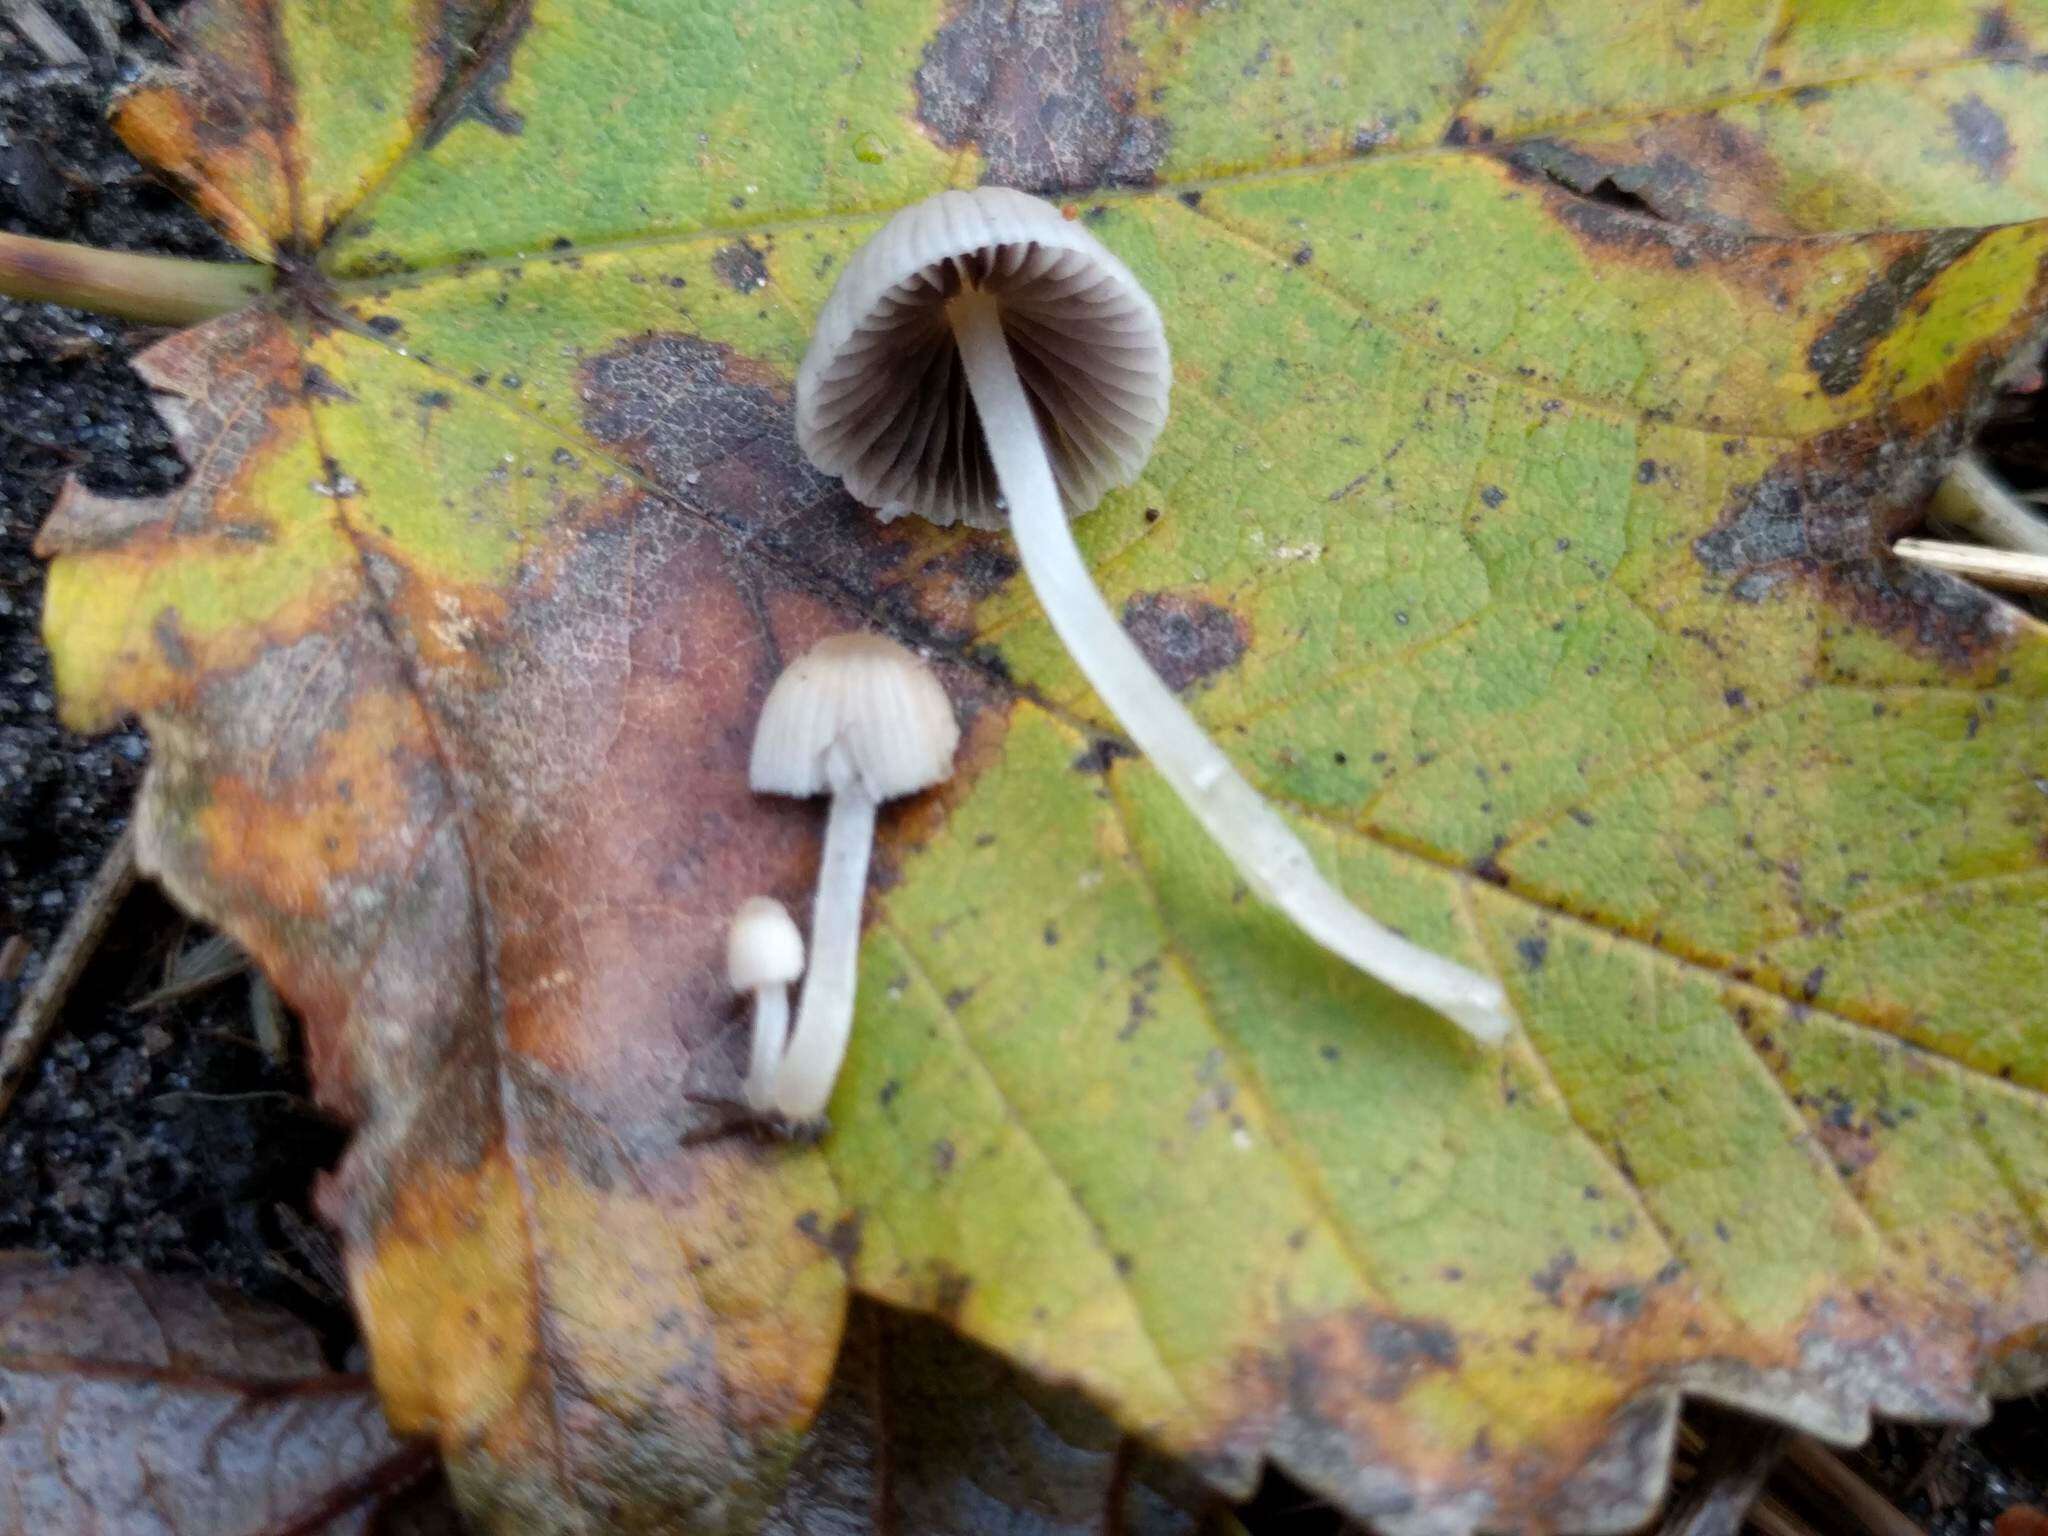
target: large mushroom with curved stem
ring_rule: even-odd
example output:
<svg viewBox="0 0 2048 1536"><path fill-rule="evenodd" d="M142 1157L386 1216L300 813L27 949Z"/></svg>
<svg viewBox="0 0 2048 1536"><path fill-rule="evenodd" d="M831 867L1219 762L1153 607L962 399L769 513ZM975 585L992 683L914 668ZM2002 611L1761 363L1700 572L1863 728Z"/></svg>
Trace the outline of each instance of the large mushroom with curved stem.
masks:
<svg viewBox="0 0 2048 1536"><path fill-rule="evenodd" d="M1369 917L1325 880L1298 837L1210 739L1142 655L1095 587L1068 524L1140 472L1166 420L1171 368L1160 312L1126 266L1080 225L1043 201L1005 188L945 192L899 212L849 260L820 315L797 381L797 435L805 455L887 519L913 512L937 523L1008 529L1048 619L1084 675L1255 892L1333 954L1440 1012L1481 1041L1499 1041L1513 1023L1499 983L1410 942Z"/></svg>

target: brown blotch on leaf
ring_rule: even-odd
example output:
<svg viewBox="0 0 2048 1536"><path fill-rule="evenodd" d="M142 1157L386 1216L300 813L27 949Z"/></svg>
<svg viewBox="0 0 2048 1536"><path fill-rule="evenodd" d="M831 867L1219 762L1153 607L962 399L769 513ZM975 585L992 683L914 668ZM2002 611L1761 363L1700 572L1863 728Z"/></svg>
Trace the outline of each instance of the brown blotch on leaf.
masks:
<svg viewBox="0 0 2048 1536"><path fill-rule="evenodd" d="M1904 451L1868 424L1820 436L1787 456L1757 481L1737 486L1716 526L1693 542L1695 556L1710 575L1726 581L1725 594L1738 601L1758 601L1788 580L1811 582L1829 604L1860 623L1913 646L1959 672L1973 672L2010 646L2015 632L2006 608L1966 582L1900 564L1887 553L1890 540L1913 523L1956 449L1973 428L1970 416L1954 417Z"/></svg>
<svg viewBox="0 0 2048 1536"><path fill-rule="evenodd" d="M1126 743L1107 737L1097 737L1071 762L1070 767L1074 772L1091 775L1106 775L1115 762L1136 756L1135 750Z"/></svg>
<svg viewBox="0 0 2048 1536"><path fill-rule="evenodd" d="M1589 155L1557 141L1540 139L1515 146L1502 158L1518 171L1540 176L1590 201L1625 211L1663 219L1699 200L1702 176L1674 155L1664 155L1646 163L1615 162Z"/></svg>
<svg viewBox="0 0 2048 1536"><path fill-rule="evenodd" d="M1365 1345L1372 1364L1367 1389L1368 1395L1387 1402L1400 1399L1416 1379L1432 1371L1456 1371L1460 1358L1456 1334L1447 1326L1439 1322L1391 1318L1374 1318L1365 1324Z"/></svg>
<svg viewBox="0 0 2048 1536"><path fill-rule="evenodd" d="M1825 394L1836 397L1854 388L1862 379L1870 351L1896 328L1912 301L1947 268L1968 253L1984 237L1981 230L1943 230L1920 236L1849 301L1810 346L1807 361Z"/></svg>
<svg viewBox="0 0 2048 1536"><path fill-rule="evenodd" d="M1697 223L1698 210L1685 196L1686 187L1702 193L1705 183L1674 159L1662 176L1650 169L1610 163L1546 140L1500 156L1515 179L1540 191L1547 211L1573 236L1611 261L1616 257L1662 270L1687 270L1709 261L1739 278L1751 248L1730 222Z"/></svg>
<svg viewBox="0 0 2048 1536"><path fill-rule="evenodd" d="M834 499L850 504L833 480L808 465L795 445L793 408L788 390L772 371L726 347L683 335L653 334L628 340L588 360L583 370L584 427L599 441L623 455L634 468L676 496L745 531L790 530L816 520L817 508Z"/></svg>
<svg viewBox="0 0 2048 1536"><path fill-rule="evenodd" d="M844 1267L850 1267L858 1259L862 1245L862 1222L858 1214L842 1216L827 1229L816 1211L805 1211L796 1220L797 1230L831 1254Z"/></svg>
<svg viewBox="0 0 2048 1536"><path fill-rule="evenodd" d="M1978 12L1978 22L1971 46L1972 55L1982 58L2003 58L2025 53L2026 47L2024 38L2019 32L2007 7L2002 4L1984 8Z"/></svg>
<svg viewBox="0 0 2048 1536"><path fill-rule="evenodd" d="M1228 609L1199 596L1170 591L1136 593L1123 605L1122 622L1155 671L1172 689L1182 692L1233 667L1247 651L1249 638L1243 621Z"/></svg>
<svg viewBox="0 0 2048 1536"><path fill-rule="evenodd" d="M158 614L151 630L158 650L168 665L178 672L190 673L197 664L193 652L183 636L180 616L176 607L165 607Z"/></svg>
<svg viewBox="0 0 2048 1536"><path fill-rule="evenodd" d="M1888 559L1833 567L1824 574L1823 590L1833 603L1863 625L1937 657L1958 671L1973 672L2007 652L2017 635L2012 610L1971 583L1940 573Z"/></svg>
<svg viewBox="0 0 2048 1536"><path fill-rule="evenodd" d="M948 19L927 46L915 79L921 123L937 142L953 151L978 147L988 161L987 181L1048 195L1103 185L1150 185L1168 146L1166 126L1138 110L1141 94L1132 72L1118 9L1106 0L1062 0L1022 7L1009 0L957 0Z"/></svg>
<svg viewBox="0 0 2048 1536"><path fill-rule="evenodd" d="M2003 181L2011 168L2014 149L2004 118L1974 93L1949 106L1948 114L1960 152L1986 182Z"/></svg>
<svg viewBox="0 0 2048 1536"><path fill-rule="evenodd" d="M1246 1362L1246 1397L1276 1396L1284 1421L1272 1436L1282 1464L1300 1466L1318 1459L1310 1452L1291 1457L1287 1449L1297 1436L1336 1433L1378 1440L1392 1428L1397 1417L1387 1412L1425 1378L1459 1370L1461 1358L1457 1332L1440 1319L1403 1317L1358 1305L1292 1328L1281 1353Z"/></svg>
<svg viewBox="0 0 2048 1536"><path fill-rule="evenodd" d="M443 0L443 23L432 45L443 72L444 87L430 112L425 144L431 150L458 122L475 121L499 133L514 136L524 133L523 115L506 105L501 96L509 76L512 56L532 22L532 0L513 0L493 17L480 0Z"/></svg>
<svg viewBox="0 0 2048 1536"><path fill-rule="evenodd" d="M1881 1151L1871 1118L1859 1117L1855 1103L1837 1089L1828 1089L1818 1098L1802 1097L1801 1106L1808 1114L1816 1138L1839 1173L1845 1178L1853 1178L1877 1159Z"/></svg>
<svg viewBox="0 0 2048 1536"><path fill-rule="evenodd" d="M949 647L967 640L977 606L1016 574L1007 536L963 530L934 531L910 519L884 526L833 479L811 466L796 447L792 398L785 381L768 367L728 348L687 335L661 333L628 339L587 361L581 374L584 428L677 500L760 547L759 559L777 564L788 580L800 566L807 586L882 615L902 639Z"/></svg>
<svg viewBox="0 0 2048 1536"><path fill-rule="evenodd" d="M1459 148L1489 144L1495 139L1495 130L1489 125L1476 126L1467 118L1461 115L1454 118L1446 129L1442 141L1445 147Z"/></svg>
<svg viewBox="0 0 2048 1536"><path fill-rule="evenodd" d="M1508 162L1591 199L1678 223L1743 233L1797 233L1784 213L1783 170L1758 135L1713 114L1691 114L1644 124L1635 130L1627 144L1604 144L1596 154L1560 140L1538 139L1518 145L1505 156Z"/></svg>
<svg viewBox="0 0 2048 1536"><path fill-rule="evenodd" d="M301 392L305 399L330 404L352 404L355 400L354 395L336 381L323 369L317 365L308 365L303 371L301 379Z"/></svg>
<svg viewBox="0 0 2048 1536"><path fill-rule="evenodd" d="M713 255L711 263L714 274L729 287L740 294L750 294L766 286L770 280L765 255L748 240L744 238L723 248Z"/></svg>

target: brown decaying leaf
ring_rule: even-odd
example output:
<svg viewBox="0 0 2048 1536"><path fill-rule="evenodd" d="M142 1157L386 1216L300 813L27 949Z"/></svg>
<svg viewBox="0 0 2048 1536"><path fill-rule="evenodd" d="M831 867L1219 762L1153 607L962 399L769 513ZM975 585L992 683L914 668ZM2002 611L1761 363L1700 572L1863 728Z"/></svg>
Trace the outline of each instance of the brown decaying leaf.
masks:
<svg viewBox="0 0 2048 1536"><path fill-rule="evenodd" d="M328 1371L311 1330L287 1314L204 1283L112 1269L60 1270L35 1255L5 1254L0 1266L0 1536L353 1536L432 1472L431 1451L394 1438L364 1378Z"/></svg>
<svg viewBox="0 0 2048 1536"><path fill-rule="evenodd" d="M140 577L160 560L209 551L189 605L137 637L192 729L159 763L137 813L143 863L190 909L211 911L266 960L303 1018L315 1092L343 1115L378 1104L321 1203L344 1235L387 1409L402 1428L441 1434L473 1512L515 1507L559 1466L670 1464L659 1489L570 1478L593 1500L649 1497L742 1527L756 1518L828 1375L843 1302L840 1263L799 1221L834 1202L826 1179L743 1138L690 1142L742 1036L720 965L726 914L770 869L772 893L801 904L816 856L813 808L750 794L745 726L782 662L846 623L836 601L884 609L912 641L959 622L1009 564L979 559L900 571L910 539L885 534L812 471L793 497L794 441L751 420L788 411L786 394L731 370L719 349L665 342L606 377L629 435L636 388L702 414L660 423L675 477L698 476L745 525L730 533L678 521L661 499L536 446L541 495L575 503L589 535L570 551L537 553L508 593L415 580L360 509L344 472L305 455L321 411L354 409L277 315L258 308L168 338L135 362L163 400L194 475L156 502L119 502L70 486L43 532L44 548L122 547ZM270 558L308 562L321 574L228 665L198 639L197 608L254 588ZM276 476L325 478L345 521L298 535L280 522ZM990 677L954 663L947 686L970 728L992 695ZM886 817L883 878L924 812ZM733 1456L732 1427L767 1446L763 1476ZM403 642L382 610L407 612Z"/></svg>
<svg viewBox="0 0 2048 1536"><path fill-rule="evenodd" d="M963 1341L928 1319L857 1301L851 1314L836 1376L783 1495L762 1527L762 1536L929 1536L995 1532L1010 1536L1193 1536L1210 1501L1182 1474L1145 1452L1079 1396L1034 1383L996 1357Z"/></svg>

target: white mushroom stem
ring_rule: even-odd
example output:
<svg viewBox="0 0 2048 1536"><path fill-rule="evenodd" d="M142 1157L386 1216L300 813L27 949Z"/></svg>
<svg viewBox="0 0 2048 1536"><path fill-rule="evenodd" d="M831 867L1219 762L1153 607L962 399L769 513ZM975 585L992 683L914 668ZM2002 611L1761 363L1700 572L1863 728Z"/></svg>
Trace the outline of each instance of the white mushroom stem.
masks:
<svg viewBox="0 0 2048 1536"><path fill-rule="evenodd" d="M810 1120L822 1116L846 1053L854 1016L861 919L878 804L854 773L832 793L813 908L808 967L792 1036L774 1078L773 1107L792 1120Z"/></svg>
<svg viewBox="0 0 2048 1536"><path fill-rule="evenodd" d="M1435 1009L1481 1042L1502 1039L1513 1023L1499 984L1404 939L1367 916L1325 880L1301 842L1166 687L1104 602L1075 543L1030 403L1012 360L996 301L968 289L949 304L950 320L1023 566L1054 629L1095 690L1261 899L1278 908L1320 945L1394 989ZM806 986L803 1012L810 1011L817 962Z"/></svg>
<svg viewBox="0 0 2048 1536"><path fill-rule="evenodd" d="M743 1087L743 1098L748 1107L759 1113L774 1108L775 1075L784 1055L790 1027L790 1011L787 985L780 983L768 983L754 989L753 1029L748 1072Z"/></svg>

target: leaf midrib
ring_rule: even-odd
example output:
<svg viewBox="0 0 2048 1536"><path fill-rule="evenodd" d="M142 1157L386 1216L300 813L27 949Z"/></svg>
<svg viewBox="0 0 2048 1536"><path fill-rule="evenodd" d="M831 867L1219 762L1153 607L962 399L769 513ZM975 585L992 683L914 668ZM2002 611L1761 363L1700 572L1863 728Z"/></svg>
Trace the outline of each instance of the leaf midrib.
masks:
<svg viewBox="0 0 2048 1536"><path fill-rule="evenodd" d="M555 1311L530 1163L528 1135L512 1064L515 1050L509 1038L494 912L487 897L478 842L485 832L444 739L445 724L420 680L414 656L402 640L403 629L369 572L369 548L348 512L351 498L331 498L332 519L356 557L363 600L397 661L408 693L419 711L450 806L440 820L452 820L460 842L479 991L488 1013L488 1038L499 1136L516 1193L522 1240L518 1246L533 1300L534 1349L549 1428L549 1453L561 1488L578 1489L584 1481L575 1475L573 1440L563 1410L562 1352L552 1337ZM329 452L315 405L309 397L304 404L309 435L322 464L340 465ZM305 330L292 328L301 374L309 367ZM577 1532L590 1531L588 1508L579 1501L573 1509Z"/></svg>

